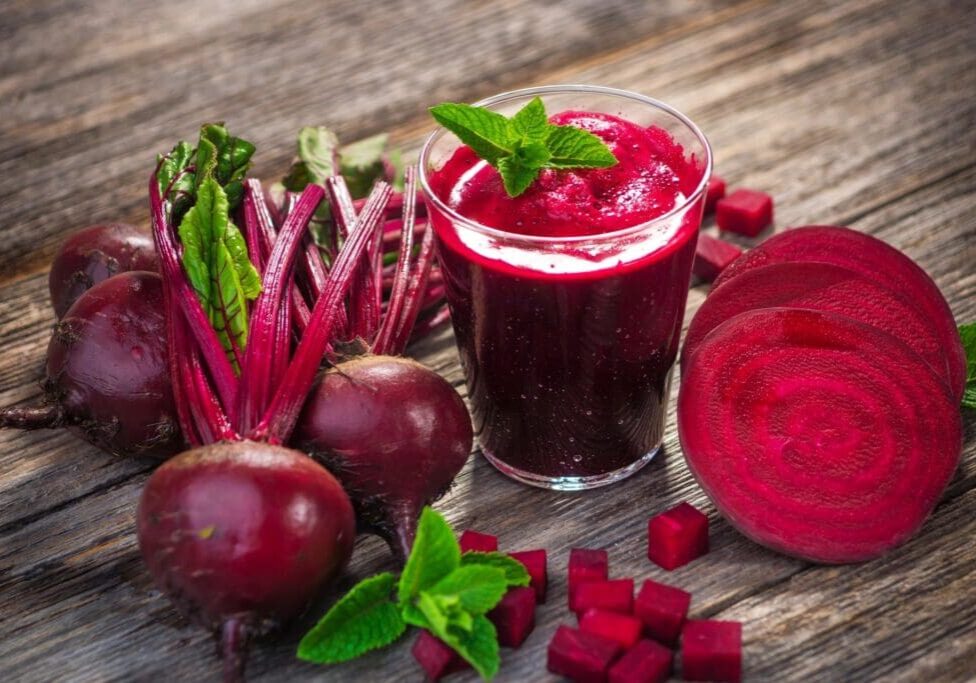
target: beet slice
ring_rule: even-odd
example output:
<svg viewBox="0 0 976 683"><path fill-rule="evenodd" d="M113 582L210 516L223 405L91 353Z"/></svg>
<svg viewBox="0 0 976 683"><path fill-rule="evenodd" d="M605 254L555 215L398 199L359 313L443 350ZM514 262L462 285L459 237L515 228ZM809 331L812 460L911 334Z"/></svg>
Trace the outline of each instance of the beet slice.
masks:
<svg viewBox="0 0 976 683"><path fill-rule="evenodd" d="M646 579L639 592L634 604L634 614L643 622L646 633L659 642L671 646L676 645L691 602L691 594L678 588Z"/></svg>
<svg viewBox="0 0 976 683"><path fill-rule="evenodd" d="M773 236L729 265L714 282L713 292L717 292L719 287L751 269L776 263L804 261L824 262L848 268L900 294L915 304L927 317L941 341L950 372L950 384L954 397L960 400L965 385L966 371L965 354L951 310L938 287L920 266L903 253L879 239L849 228L837 226L806 226L788 230Z"/></svg>
<svg viewBox="0 0 976 683"><path fill-rule="evenodd" d="M545 603L546 597L548 579L547 570L547 552L543 549L535 549L537 550L520 551L510 553L510 556L524 565L530 577L530 585L534 590L536 594L536 599L539 604Z"/></svg>
<svg viewBox="0 0 976 683"><path fill-rule="evenodd" d="M534 628L535 624L536 594L534 589L530 587L515 587L510 589L496 606L488 613L488 617L495 626L499 645L506 647L519 648Z"/></svg>
<svg viewBox="0 0 976 683"><path fill-rule="evenodd" d="M709 620L688 620L685 625L682 634L682 670L684 681L705 681L739 683L742 677L741 624L737 622Z"/></svg>
<svg viewBox="0 0 976 683"><path fill-rule="evenodd" d="M640 620L632 616L598 608L590 608L579 617L579 629L584 632L597 634L618 642L624 650L634 646L640 639L643 625Z"/></svg>
<svg viewBox="0 0 976 683"><path fill-rule="evenodd" d="M648 523L648 559L663 568L670 571L682 566L706 554L709 549L708 520L706 515L687 502L683 502L651 518Z"/></svg>
<svg viewBox="0 0 976 683"><path fill-rule="evenodd" d="M726 181L719 176L713 175L709 180L707 184L704 212L707 215L714 212L718 200L726 196Z"/></svg>
<svg viewBox="0 0 976 683"><path fill-rule="evenodd" d="M604 683L607 679L607 670L621 651L621 647L617 642L598 635L583 632L564 625L556 630L547 648L547 667L550 672L565 676L578 683Z"/></svg>
<svg viewBox="0 0 976 683"><path fill-rule="evenodd" d="M773 221L773 202L771 196L759 191L741 188L717 200L715 209L716 223L720 231L732 232L750 237L755 237Z"/></svg>
<svg viewBox="0 0 976 683"><path fill-rule="evenodd" d="M570 610L580 614L589 609L596 608L626 614L631 614L633 610L633 603L634 583L632 578L623 579L596 581L586 581L577 585L571 595Z"/></svg>
<svg viewBox="0 0 976 683"><path fill-rule="evenodd" d="M838 314L800 309L775 308L744 312L720 325L701 343L681 384L678 406L679 436L688 465L719 511L746 536L775 550L818 562L841 563L872 559L903 542L916 532L936 504L958 463L961 451L961 416L943 381L905 344L885 332Z"/></svg>
<svg viewBox="0 0 976 683"><path fill-rule="evenodd" d="M462 552L494 552L498 550L498 540L496 536L472 530L465 530L461 535L459 539L459 544Z"/></svg>
<svg viewBox="0 0 976 683"><path fill-rule="evenodd" d="M659 643L649 640L641 640L612 665L608 673L608 683L666 683L672 671L673 657L672 651Z"/></svg>
<svg viewBox="0 0 976 683"><path fill-rule="evenodd" d="M693 272L695 276L707 282L713 282L724 269L742 254L742 250L737 246L704 233L699 233L693 265Z"/></svg>
<svg viewBox="0 0 976 683"><path fill-rule="evenodd" d="M904 342L920 355L949 386L950 374L940 340L925 316L914 304L892 290L849 269L826 263L798 262L767 265L747 271L715 290L698 310L689 328L682 351L682 372L703 339L719 324L744 311L764 308L783 307L804 308L839 313L887 332Z"/></svg>
<svg viewBox="0 0 976 683"><path fill-rule="evenodd" d="M574 592L579 584L586 581L605 581L609 574L608 552L604 549L571 548L568 565L568 597L570 608L572 610Z"/></svg>

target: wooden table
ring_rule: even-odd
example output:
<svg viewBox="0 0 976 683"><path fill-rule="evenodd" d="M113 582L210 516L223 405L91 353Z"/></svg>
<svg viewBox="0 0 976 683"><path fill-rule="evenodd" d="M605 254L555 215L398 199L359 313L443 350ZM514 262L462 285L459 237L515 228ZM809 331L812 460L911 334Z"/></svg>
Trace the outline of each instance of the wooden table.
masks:
<svg viewBox="0 0 976 683"><path fill-rule="evenodd" d="M397 144L414 151L431 125L424 108L443 100L473 100L511 87L584 81L636 90L669 101L702 126L714 146L718 172L732 184L764 189L776 196L778 228L807 223L846 224L881 237L916 259L937 280L960 321L976 320L976 4L971 1L637 2L631 0L382 2L375 0L312 2L239 0L98 2L7 0L0 7L0 405L35 401L52 315L47 301L46 266L65 231L100 220L148 221L145 185L155 155L208 120L223 119L259 145L255 175L273 179L285 170L300 125L329 124L347 141L388 129ZM693 592L692 615L743 621L746 676L765 681L959 681L976 679L976 450L970 413L964 460L937 510L915 539L877 562L845 567L815 566L766 551L741 537L719 518L683 464L671 415L664 454L622 485L582 494L563 494L525 488L501 476L475 453L440 507L454 525L496 533L508 549L544 547L550 551L551 601L539 610L536 631L519 651L505 651L500 681L546 680L544 649L557 623L565 620L565 564L570 546L606 546L614 574L666 580ZM0 433L0 681L216 680L220 671L209 636L187 625L154 589L139 559L133 528L134 507L152 463L115 460L62 431ZM249 670L254 681L348 680L397 681L421 678L409 654L411 639L349 665L325 669L297 662L292 655L305 623L255 648ZM712 553L679 571L664 573L646 560L645 519L683 499L707 510L712 523ZM446 331L413 350L465 392L451 335ZM392 564L381 542L363 537L341 587ZM695 286L689 300L688 319L707 291Z"/></svg>

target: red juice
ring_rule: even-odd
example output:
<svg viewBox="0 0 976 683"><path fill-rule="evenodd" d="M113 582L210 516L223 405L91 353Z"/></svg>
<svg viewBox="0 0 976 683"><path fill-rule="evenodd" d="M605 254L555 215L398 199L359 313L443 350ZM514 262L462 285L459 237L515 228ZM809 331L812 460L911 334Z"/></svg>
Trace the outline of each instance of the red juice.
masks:
<svg viewBox="0 0 976 683"><path fill-rule="evenodd" d="M550 118L553 123L583 127L604 139L619 161L607 169L545 170L524 195L509 198L496 171L460 145L425 179L430 219L434 227L457 343L466 376L476 430L483 452L501 471L528 483L557 488L586 488L620 479L648 462L661 444L671 370L677 350L701 215L708 149L689 153L663 126L641 125L611 114L568 109Z"/></svg>

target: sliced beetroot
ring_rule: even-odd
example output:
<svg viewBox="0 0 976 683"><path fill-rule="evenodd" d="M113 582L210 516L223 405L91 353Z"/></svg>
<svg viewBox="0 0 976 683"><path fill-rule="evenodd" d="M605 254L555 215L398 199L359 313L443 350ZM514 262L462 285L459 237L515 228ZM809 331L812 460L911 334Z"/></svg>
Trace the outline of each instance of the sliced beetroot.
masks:
<svg viewBox="0 0 976 683"><path fill-rule="evenodd" d="M642 624L640 620L632 616L597 608L592 608L584 612L579 620L579 627L581 631L603 636L619 643L626 650L635 645L640 638L642 630Z"/></svg>
<svg viewBox="0 0 976 683"><path fill-rule="evenodd" d="M607 672L611 664L622 649L617 642L594 634L588 633L563 625L558 628L549 644L547 654L547 667L550 672L567 677L579 683L604 683L607 679Z"/></svg>
<svg viewBox="0 0 976 683"><path fill-rule="evenodd" d="M459 544L462 552L467 552L471 551L480 552L493 552L498 550L498 540L496 536L472 530L465 530L461 535L459 539Z"/></svg>
<svg viewBox="0 0 976 683"><path fill-rule="evenodd" d="M688 563L708 552L708 520L706 516L686 501L650 519L648 525L648 559L665 569L672 570Z"/></svg>
<svg viewBox="0 0 976 683"><path fill-rule="evenodd" d="M582 613L589 609L596 608L626 614L632 613L633 607L633 588L634 584L632 579L616 579L601 581L585 581L578 584L571 595L570 609L578 614Z"/></svg>
<svg viewBox="0 0 976 683"><path fill-rule="evenodd" d="M767 193L741 188L718 200L716 204L716 223L720 230L731 232L751 237L755 237L765 228L773 222L773 200Z"/></svg>
<svg viewBox="0 0 976 683"><path fill-rule="evenodd" d="M673 663L673 654L671 650L654 641L648 640L641 640L624 654L610 669L608 673L608 683L664 683L671 675Z"/></svg>
<svg viewBox="0 0 976 683"><path fill-rule="evenodd" d="M507 647L519 648L533 629L535 624L536 592L531 587L515 587L508 590L501 600L488 614L488 618L492 621L496 628L499 645Z"/></svg>
<svg viewBox="0 0 976 683"><path fill-rule="evenodd" d="M522 551L510 553L510 556L524 565L530 577L530 586L535 590L537 602L542 605L546 601L547 583L547 552L543 549L536 550Z"/></svg>
<svg viewBox="0 0 976 683"><path fill-rule="evenodd" d="M579 584L585 581L605 581L608 577L608 552L604 549L595 549L573 548L570 552L568 567L568 592L570 608L572 609L574 591Z"/></svg>
<svg viewBox="0 0 976 683"><path fill-rule="evenodd" d="M703 339L719 324L744 311L763 308L784 307L804 308L838 313L888 332L907 344L917 353L949 384L951 379L940 339L923 313L914 304L895 292L852 270L831 264L812 262L774 264L748 270L714 291L696 313L689 328L682 351L682 372Z"/></svg>
<svg viewBox="0 0 976 683"><path fill-rule="evenodd" d="M469 664L449 646L426 630L421 630L420 634L415 641L411 651L414 657L424 670L429 680L435 682L448 675L469 668Z"/></svg>
<svg viewBox="0 0 976 683"><path fill-rule="evenodd" d="M724 179L714 174L709 180L707 185L704 212L706 215L712 213L715 209L718 200L724 197L726 193L726 183Z"/></svg>
<svg viewBox="0 0 976 683"><path fill-rule="evenodd" d="M693 265L693 271L696 277L707 282L713 282L725 268L742 254L742 250L737 246L723 240L718 239L704 233L699 233Z"/></svg>
<svg viewBox="0 0 976 683"><path fill-rule="evenodd" d="M691 595L685 591L678 588L650 580L646 580L639 591L634 604L634 614L642 621L646 633L659 642L671 646L676 645L691 602Z"/></svg>
<svg viewBox="0 0 976 683"><path fill-rule="evenodd" d="M738 622L705 620L690 620L685 623L682 634L682 661L683 679L690 681L711 681L731 683L738 683L741 679L741 626Z"/></svg>
<svg viewBox="0 0 976 683"><path fill-rule="evenodd" d="M900 251L875 237L849 228L836 226L806 226L785 231L771 237L728 267L715 282L713 291L745 272L754 268L776 263L806 261L825 262L850 269L898 293L918 307L927 317L938 337L947 360L953 397L960 399L965 385L966 371L965 355L953 315L938 287L919 265Z"/></svg>
<svg viewBox="0 0 976 683"><path fill-rule="evenodd" d="M868 560L907 540L921 525L939 499L959 461L961 449L961 419L957 403L931 368L911 348L885 332L837 314L799 309L765 309L742 313L719 326L702 342L682 381L678 406L678 432L688 465L719 511L746 536L775 550L818 562L836 563Z"/></svg>

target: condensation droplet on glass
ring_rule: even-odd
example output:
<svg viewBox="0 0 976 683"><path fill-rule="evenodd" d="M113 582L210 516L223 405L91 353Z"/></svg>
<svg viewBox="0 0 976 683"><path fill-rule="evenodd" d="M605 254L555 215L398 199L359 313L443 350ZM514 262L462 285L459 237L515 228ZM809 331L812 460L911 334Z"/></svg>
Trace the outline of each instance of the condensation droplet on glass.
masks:
<svg viewBox="0 0 976 683"><path fill-rule="evenodd" d="M572 458L575 463L579 463L583 460L582 456L577 454L572 457Z"/></svg>

